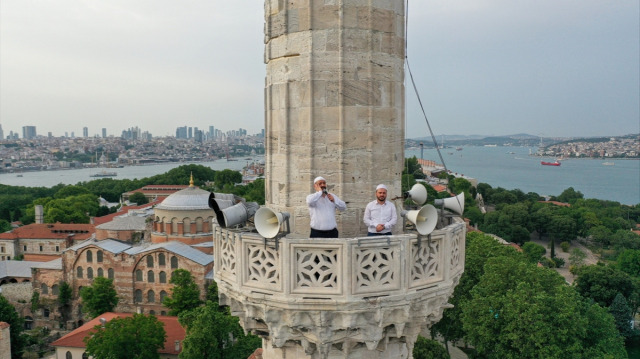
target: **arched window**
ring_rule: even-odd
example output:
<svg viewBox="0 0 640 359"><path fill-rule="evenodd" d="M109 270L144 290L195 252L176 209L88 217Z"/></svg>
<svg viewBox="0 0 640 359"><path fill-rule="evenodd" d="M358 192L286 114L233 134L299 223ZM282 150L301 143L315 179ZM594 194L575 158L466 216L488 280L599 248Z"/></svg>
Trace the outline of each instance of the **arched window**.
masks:
<svg viewBox="0 0 640 359"><path fill-rule="evenodd" d="M142 291L140 289L136 289L134 295L134 301L135 303L139 303L142 302Z"/></svg>
<svg viewBox="0 0 640 359"><path fill-rule="evenodd" d="M114 279L114 270L111 268L109 268L108 271L108 278L110 279Z"/></svg>
<svg viewBox="0 0 640 359"><path fill-rule="evenodd" d="M152 268L153 268L154 264L154 259L152 255L148 255L147 258L147 267Z"/></svg>
<svg viewBox="0 0 640 359"><path fill-rule="evenodd" d="M171 224L172 222L172 228L171 226L172 231L171 234L176 235L178 235L178 226L179 220L177 218L173 218Z"/></svg>
<svg viewBox="0 0 640 359"><path fill-rule="evenodd" d="M52 286L52 294L54 295L58 295L59 293L59 286L56 284Z"/></svg>
<svg viewBox="0 0 640 359"><path fill-rule="evenodd" d="M155 315L155 311L154 310L150 310L149 313L151 315Z"/></svg>
<svg viewBox="0 0 640 359"><path fill-rule="evenodd" d="M200 217L199 216L196 220L196 229L197 233L202 233L203 231L203 219Z"/></svg>
<svg viewBox="0 0 640 359"><path fill-rule="evenodd" d="M163 302L164 298L167 297L167 292L163 290L160 293L160 302Z"/></svg>
<svg viewBox="0 0 640 359"><path fill-rule="evenodd" d="M41 294L45 295L48 294L48 286L46 284L42 283L41 286Z"/></svg>
<svg viewBox="0 0 640 359"><path fill-rule="evenodd" d="M139 268L138 271L137 269L135 273L136 279L136 281L142 281L143 279L143 275L141 270Z"/></svg>
<svg viewBox="0 0 640 359"><path fill-rule="evenodd" d="M89 249L86 253L86 260L89 264L90 263L93 261L92 251L90 250Z"/></svg>
<svg viewBox="0 0 640 359"><path fill-rule="evenodd" d="M183 234L190 234L191 232L191 220L188 218L184 218L183 221Z"/></svg>
<svg viewBox="0 0 640 359"><path fill-rule="evenodd" d="M155 282L155 279L154 272L150 270L150 271L147 272L147 280L150 284L151 283Z"/></svg>
<svg viewBox="0 0 640 359"><path fill-rule="evenodd" d="M97 262L99 263L103 262L103 251L99 250L97 252Z"/></svg>
<svg viewBox="0 0 640 359"><path fill-rule="evenodd" d="M158 256L158 261L160 266L164 266L166 265L165 260L165 254L163 253L159 253Z"/></svg>
<svg viewBox="0 0 640 359"><path fill-rule="evenodd" d="M104 277L104 272L102 268L98 268L97 271L97 276L100 277Z"/></svg>
<svg viewBox="0 0 640 359"><path fill-rule="evenodd" d="M155 292L152 290L150 290L147 295L147 299L149 303L155 303Z"/></svg>
<svg viewBox="0 0 640 359"><path fill-rule="evenodd" d="M67 351L65 355L65 359L73 359L72 355L70 351Z"/></svg>
<svg viewBox="0 0 640 359"><path fill-rule="evenodd" d="M161 315L164 315L162 316L166 315L166 311L161 311Z"/></svg>
<svg viewBox="0 0 640 359"><path fill-rule="evenodd" d="M50 314L50 310L48 308L44 308L43 311L43 315L45 318L49 318Z"/></svg>
<svg viewBox="0 0 640 359"><path fill-rule="evenodd" d="M160 283L164 283L168 282L166 280L166 273L163 271L162 270L159 274L159 281Z"/></svg>
<svg viewBox="0 0 640 359"><path fill-rule="evenodd" d="M171 268L178 268L178 258L174 256L172 256L171 259Z"/></svg>
<svg viewBox="0 0 640 359"><path fill-rule="evenodd" d="M77 278L83 278L83 271L82 267L77 267L77 272L76 274Z"/></svg>
<svg viewBox="0 0 640 359"><path fill-rule="evenodd" d="M93 277L93 270L90 266L88 269L87 267L87 277L88 279L92 279Z"/></svg>

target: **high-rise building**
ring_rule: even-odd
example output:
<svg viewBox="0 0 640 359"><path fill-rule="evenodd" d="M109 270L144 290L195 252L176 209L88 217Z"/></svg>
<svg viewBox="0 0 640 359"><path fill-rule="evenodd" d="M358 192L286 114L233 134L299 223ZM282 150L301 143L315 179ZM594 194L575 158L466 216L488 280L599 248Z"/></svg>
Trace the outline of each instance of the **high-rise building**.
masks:
<svg viewBox="0 0 640 359"><path fill-rule="evenodd" d="M102 137L105 138L107 137L107 130L106 128L102 128Z"/></svg>
<svg viewBox="0 0 640 359"><path fill-rule="evenodd" d="M36 127L34 126L23 126L22 128L23 134L23 138L28 140L29 139L33 139L37 136L36 133Z"/></svg>
<svg viewBox="0 0 640 359"><path fill-rule="evenodd" d="M178 127L176 130L176 138L179 139L184 139L188 138L187 135L187 126L182 126L184 127Z"/></svg>
<svg viewBox="0 0 640 359"><path fill-rule="evenodd" d="M88 127L83 127L83 137L87 138L88 136Z"/></svg>
<svg viewBox="0 0 640 359"><path fill-rule="evenodd" d="M0 140L3 140L4 139L4 135L1 124L0 125Z"/></svg>

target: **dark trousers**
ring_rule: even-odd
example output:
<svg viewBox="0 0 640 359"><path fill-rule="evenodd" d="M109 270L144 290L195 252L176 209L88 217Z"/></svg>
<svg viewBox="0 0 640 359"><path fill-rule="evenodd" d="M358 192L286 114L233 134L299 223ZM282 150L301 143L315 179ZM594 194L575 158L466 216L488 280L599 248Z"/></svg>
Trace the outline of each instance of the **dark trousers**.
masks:
<svg viewBox="0 0 640 359"><path fill-rule="evenodd" d="M318 230L311 228L310 234L310 238L338 238L338 230L335 228L331 230Z"/></svg>
<svg viewBox="0 0 640 359"><path fill-rule="evenodd" d="M390 232L383 233L379 232L380 233L374 233L368 232L367 236L385 236L392 235L392 233Z"/></svg>

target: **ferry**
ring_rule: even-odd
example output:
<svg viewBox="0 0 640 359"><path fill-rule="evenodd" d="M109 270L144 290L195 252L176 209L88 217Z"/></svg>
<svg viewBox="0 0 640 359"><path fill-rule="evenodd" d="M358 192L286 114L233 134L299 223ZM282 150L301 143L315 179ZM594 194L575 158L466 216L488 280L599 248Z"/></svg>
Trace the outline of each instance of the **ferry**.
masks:
<svg viewBox="0 0 640 359"><path fill-rule="evenodd" d="M117 176L117 172L112 172L104 170L101 170L103 171L90 175L90 177L113 177Z"/></svg>

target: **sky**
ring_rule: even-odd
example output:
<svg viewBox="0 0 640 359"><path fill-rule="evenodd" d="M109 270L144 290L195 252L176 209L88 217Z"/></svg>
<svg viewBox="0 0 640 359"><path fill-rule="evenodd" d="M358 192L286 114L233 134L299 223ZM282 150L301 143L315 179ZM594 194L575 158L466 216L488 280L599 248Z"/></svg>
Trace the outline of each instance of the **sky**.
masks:
<svg viewBox="0 0 640 359"><path fill-rule="evenodd" d="M85 125L93 136L106 127L108 134L118 136L124 130L135 126L156 136L174 135L177 127L188 126L206 130L212 125L224 131L245 128L251 135L264 129L264 4L260 1L184 0L119 0L97 1L71 0L1 0L0 5L0 124L6 136L11 130L22 135L22 126L36 126L38 134L81 136ZM614 136L640 132L640 1L636 0L409 0L408 5L408 59L417 93L406 71L406 134L410 138L430 135L417 95L434 135L506 135L523 133L547 137Z"/></svg>

